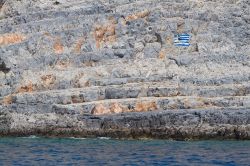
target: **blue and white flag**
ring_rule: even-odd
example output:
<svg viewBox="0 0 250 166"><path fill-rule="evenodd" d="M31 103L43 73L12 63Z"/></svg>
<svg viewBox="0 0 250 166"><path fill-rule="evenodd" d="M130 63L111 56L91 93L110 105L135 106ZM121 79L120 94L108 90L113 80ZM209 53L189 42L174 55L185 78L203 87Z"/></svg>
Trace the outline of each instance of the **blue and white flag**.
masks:
<svg viewBox="0 0 250 166"><path fill-rule="evenodd" d="M177 46L184 46L185 47L190 46L190 43L189 43L191 36L188 34L177 34L175 35L174 36L174 45Z"/></svg>

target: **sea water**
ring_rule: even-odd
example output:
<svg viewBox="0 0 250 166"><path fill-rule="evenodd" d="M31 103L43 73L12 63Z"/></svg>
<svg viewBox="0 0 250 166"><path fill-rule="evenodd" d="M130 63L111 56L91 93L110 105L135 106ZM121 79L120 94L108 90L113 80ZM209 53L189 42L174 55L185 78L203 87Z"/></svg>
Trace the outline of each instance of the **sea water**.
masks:
<svg viewBox="0 0 250 166"><path fill-rule="evenodd" d="M66 138L62 139L42 138L31 136L30 137L18 138L0 138L0 165L44 165L48 166L53 165L57 166L62 165L87 165L91 166L100 165L172 165L177 166L194 165L201 166L199 165L242 166L250 166L250 141L186 141L150 140L118 140L106 138L87 139L81 138Z"/></svg>

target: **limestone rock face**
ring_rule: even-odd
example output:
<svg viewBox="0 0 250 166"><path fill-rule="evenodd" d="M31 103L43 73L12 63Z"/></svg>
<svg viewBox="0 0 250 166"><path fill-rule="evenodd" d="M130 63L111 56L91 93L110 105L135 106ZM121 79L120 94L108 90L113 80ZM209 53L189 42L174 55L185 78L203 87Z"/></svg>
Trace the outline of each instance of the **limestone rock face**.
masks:
<svg viewBox="0 0 250 166"><path fill-rule="evenodd" d="M120 137L117 132L128 125L123 118L128 120L135 124L131 130L138 131L142 136L157 137L152 132L164 133L163 138L176 138L172 132L165 124L176 127L183 126L191 127L182 132L190 136L195 125L201 125L196 116L189 116L188 111L194 110L199 113L205 111L209 115L209 110L217 112L210 116L216 121L206 121L205 115L202 121L202 127L197 129L196 138L218 137L219 124L231 131L224 136L231 138L238 135L233 131L250 132L248 120L238 125L224 119L229 111L236 109L240 112L250 113L250 4L248 0L111 0L39 0L2 0L0 4L0 120L1 124L7 123L0 130L1 135L22 134L34 134L47 130L56 130L59 137L64 131L81 136L88 135L105 135L109 134L115 137ZM190 47L175 46L174 36L179 34L190 34ZM172 119L173 110L187 112L187 117L190 121L181 121L177 124ZM104 127L107 122L109 127L119 124L115 130L102 130L98 125ZM136 134L126 133L124 128L123 136L128 137L132 136L141 137ZM139 132L140 125L147 128ZM162 119L156 120L163 111ZM152 121L158 124L146 125ZM24 125L27 129L18 127ZM233 130L237 126L241 128Z"/></svg>

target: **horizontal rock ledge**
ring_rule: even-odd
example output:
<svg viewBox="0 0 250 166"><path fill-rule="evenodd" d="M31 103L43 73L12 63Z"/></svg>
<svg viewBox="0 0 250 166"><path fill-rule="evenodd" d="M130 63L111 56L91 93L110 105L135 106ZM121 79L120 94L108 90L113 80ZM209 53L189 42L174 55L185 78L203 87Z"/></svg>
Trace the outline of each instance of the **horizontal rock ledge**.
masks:
<svg viewBox="0 0 250 166"><path fill-rule="evenodd" d="M246 139L250 139L250 109L213 109L211 110L197 109L195 110L170 110L153 112L133 113L118 114L103 116L81 115L74 116L70 115L63 115L52 113L22 113L0 112L0 136L26 136L33 135L49 137L97 137L126 138L140 139L145 138L165 139L184 140L211 139L238 139L242 140Z"/></svg>

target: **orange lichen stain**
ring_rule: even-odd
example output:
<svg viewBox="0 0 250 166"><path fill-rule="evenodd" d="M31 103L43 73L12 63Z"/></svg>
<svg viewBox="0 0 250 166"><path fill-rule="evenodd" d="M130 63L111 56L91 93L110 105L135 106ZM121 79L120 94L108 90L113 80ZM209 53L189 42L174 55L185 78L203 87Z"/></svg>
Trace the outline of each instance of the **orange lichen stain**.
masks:
<svg viewBox="0 0 250 166"><path fill-rule="evenodd" d="M112 103L108 106L107 107L102 104L97 104L92 111L92 114L97 115L113 114L117 114L125 112L130 112L133 110L130 110L127 108L123 106L119 103Z"/></svg>
<svg viewBox="0 0 250 166"><path fill-rule="evenodd" d="M45 75L41 77L42 82L45 87L48 87L54 84L56 79L56 77L50 74L51 75Z"/></svg>
<svg viewBox="0 0 250 166"><path fill-rule="evenodd" d="M53 46L54 50L55 53L58 54L62 54L64 50L63 44L62 44L60 39L58 38L57 38Z"/></svg>
<svg viewBox="0 0 250 166"><path fill-rule="evenodd" d="M114 19L110 19L108 23L104 25L96 25L95 28L94 33L94 37L96 41L96 46L97 48L101 48L104 43L112 43L116 41L116 30L115 32L116 25L116 21Z"/></svg>
<svg viewBox="0 0 250 166"><path fill-rule="evenodd" d="M106 31L106 28L101 26L102 25L97 25L95 28L94 35L96 42L96 47L99 48L100 48L100 46L104 39L104 35Z"/></svg>
<svg viewBox="0 0 250 166"><path fill-rule="evenodd" d="M76 44L74 48L74 52L77 54L79 54L81 52L81 48L85 40L84 38L80 38L76 43Z"/></svg>
<svg viewBox="0 0 250 166"><path fill-rule="evenodd" d="M159 53L159 58L161 59L165 59L166 54L166 50L162 49Z"/></svg>
<svg viewBox="0 0 250 166"><path fill-rule="evenodd" d="M136 103L134 111L137 112L141 112L154 111L158 109L157 104L154 102L139 102L137 103Z"/></svg>
<svg viewBox="0 0 250 166"><path fill-rule="evenodd" d="M113 114L117 114L127 112L141 112L154 111L158 109L157 104L154 102L138 102L137 104L136 102L135 108L131 109L128 109L128 108L124 106L119 103L112 103L108 106L104 106L103 104L97 104L93 109L91 112L93 115L98 115Z"/></svg>
<svg viewBox="0 0 250 166"><path fill-rule="evenodd" d="M13 100L12 95L7 95L9 96L5 96L2 101L1 103L4 105L7 105L12 104Z"/></svg>
<svg viewBox="0 0 250 166"><path fill-rule="evenodd" d="M126 18L125 16L125 22L135 20L140 18L144 18L147 17L150 13L150 11L149 10L145 10L140 12L127 16Z"/></svg>
<svg viewBox="0 0 250 166"><path fill-rule="evenodd" d="M110 114L111 112L111 110L103 105L104 104L97 104L93 109L91 112L91 114L95 115L99 115Z"/></svg>
<svg viewBox="0 0 250 166"><path fill-rule="evenodd" d="M22 34L10 33L11 34L6 34L0 35L0 45L5 45L19 43L26 39L27 38L23 35Z"/></svg>
<svg viewBox="0 0 250 166"><path fill-rule="evenodd" d="M19 93L29 92L33 92L34 90L34 86L31 81L30 81L28 85L21 86L17 91Z"/></svg>
<svg viewBox="0 0 250 166"><path fill-rule="evenodd" d="M119 103L115 103L111 104L111 105L110 109L112 113L121 113L126 111L124 111L124 107L122 107Z"/></svg>

